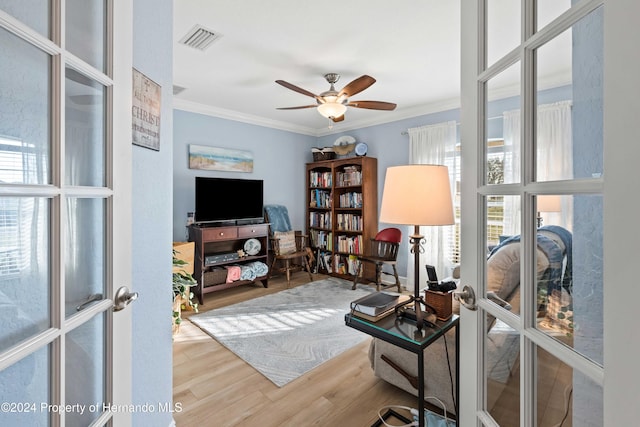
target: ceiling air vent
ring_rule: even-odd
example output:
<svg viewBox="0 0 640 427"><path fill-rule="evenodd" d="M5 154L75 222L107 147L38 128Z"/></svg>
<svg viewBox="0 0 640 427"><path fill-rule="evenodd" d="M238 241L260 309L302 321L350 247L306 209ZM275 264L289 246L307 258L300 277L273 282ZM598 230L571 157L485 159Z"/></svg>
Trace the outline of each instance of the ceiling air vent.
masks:
<svg viewBox="0 0 640 427"><path fill-rule="evenodd" d="M207 49L211 44L222 36L221 34L212 31L205 28L200 25L195 25L179 42L184 45L203 51Z"/></svg>
<svg viewBox="0 0 640 427"><path fill-rule="evenodd" d="M186 88L181 86L173 85L173 95L177 95L186 90Z"/></svg>

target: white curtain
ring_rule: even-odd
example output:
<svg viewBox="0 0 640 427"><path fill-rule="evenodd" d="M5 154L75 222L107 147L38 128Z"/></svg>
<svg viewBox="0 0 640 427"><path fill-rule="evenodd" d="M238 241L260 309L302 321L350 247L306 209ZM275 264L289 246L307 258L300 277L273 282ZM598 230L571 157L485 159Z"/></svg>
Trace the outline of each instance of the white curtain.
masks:
<svg viewBox="0 0 640 427"><path fill-rule="evenodd" d="M455 153L456 137L456 121L448 122L408 129L410 144L409 150L410 154L409 164L435 164L444 165L447 156L451 156ZM434 265L439 278L451 276L452 264L445 256L445 249L449 243L448 239L451 234L453 226L422 226L419 233L425 237L424 252L420 254L420 277L425 279L420 281L420 288L426 287L426 272L424 265ZM414 255L409 251L407 276L410 290L414 281ZM455 170L449 170L452 199L454 201L455 181ZM429 201L425 201L424 209L436 209L439 207L429 205ZM407 230L407 236L413 234L415 228L411 225Z"/></svg>
<svg viewBox="0 0 640 427"><path fill-rule="evenodd" d="M571 101L564 101L555 103L538 106L537 147L537 181L549 181L569 179L573 179L573 153L572 136ZM561 197L561 212L541 213L545 224L554 224L572 230L573 204L570 197Z"/></svg>
<svg viewBox="0 0 640 427"><path fill-rule="evenodd" d="M536 148L537 162L536 169L537 181L549 181L573 178L572 144L571 101L562 101L555 103L538 105L537 110ZM520 159L521 135L520 126L520 110L503 112L503 132L505 156L504 163L504 183L510 183L521 182ZM521 201L515 197L505 197L503 235L513 235L521 233ZM561 212L542 214L548 218L548 223L559 225L571 230L572 204L568 197L562 197Z"/></svg>
<svg viewBox="0 0 640 427"><path fill-rule="evenodd" d="M512 110L503 113L504 164L504 183L518 183L521 179L521 174L520 147L521 143L520 124L520 110ZM504 200L503 223L503 234L508 236L521 234L521 210L519 197L511 196L505 196Z"/></svg>

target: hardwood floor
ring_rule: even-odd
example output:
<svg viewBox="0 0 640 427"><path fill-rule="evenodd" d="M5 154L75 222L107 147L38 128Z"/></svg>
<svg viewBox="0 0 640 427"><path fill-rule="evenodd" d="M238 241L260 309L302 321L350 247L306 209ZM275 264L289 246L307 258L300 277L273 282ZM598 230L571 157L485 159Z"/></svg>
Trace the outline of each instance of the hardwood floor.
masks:
<svg viewBox="0 0 640 427"><path fill-rule="evenodd" d="M394 405L416 407L416 397L375 377L368 360L369 339L327 362L283 387L279 388L188 320L192 312L184 312L180 333L173 339L173 402L182 404L183 412L174 412L174 418L178 427L229 427L322 426L367 427L376 421L378 412L384 405ZM538 415L543 426L554 426L568 414L568 418L561 422L563 427L571 427L571 403L567 393L571 386L571 369L542 351L539 362L540 375L538 387L542 397L538 405ZM267 289L259 285L247 285L207 294L201 312L241 302L286 289L286 280L281 275L271 280ZM519 425L519 412L512 410L519 407L519 370L514 369L513 380L499 388L499 404L490 411L504 426ZM308 277L305 272L293 274L292 287L307 283ZM315 281L323 277L316 274ZM395 419L393 425L401 425Z"/></svg>
<svg viewBox="0 0 640 427"><path fill-rule="evenodd" d="M182 404L183 411L174 413L174 418L178 427L203 426L221 427L226 426L260 427L293 426L369 426L376 421L378 410L387 404L416 407L416 397L375 377L369 363L368 355L369 339L281 388L276 386L250 366L190 322L187 318L193 313L185 312L179 335L174 338L173 353L173 402ZM259 285L248 285L207 294L201 312L233 304L286 289L286 281L283 276L273 277L266 289ZM292 287L306 283L309 279L306 273L301 272L293 274Z"/></svg>

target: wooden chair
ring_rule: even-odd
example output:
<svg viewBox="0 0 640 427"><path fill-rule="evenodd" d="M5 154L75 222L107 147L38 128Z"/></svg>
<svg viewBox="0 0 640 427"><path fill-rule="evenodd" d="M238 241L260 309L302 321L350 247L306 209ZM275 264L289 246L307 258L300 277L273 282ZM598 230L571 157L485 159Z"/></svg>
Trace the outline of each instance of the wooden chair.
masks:
<svg viewBox="0 0 640 427"><path fill-rule="evenodd" d="M313 281L308 258L310 251L306 244L307 236L298 231L292 230L287 208L281 205L266 205L264 208L265 214L265 218L270 225L270 238L272 253L271 252L272 260L269 270L269 279L276 272L285 272L287 280L287 288L290 287L291 272L306 270L309 275L310 281ZM281 263L281 267L276 268L277 263Z"/></svg>
<svg viewBox="0 0 640 427"><path fill-rule="evenodd" d="M364 255L359 255L358 258L359 263L358 270L354 278L352 289L355 290L360 278L363 263L371 263L375 265L375 278L376 290L380 292L382 285L381 274L393 274L398 292L402 292L401 285L398 276L396 264L399 247L402 237L402 232L397 228L387 228L378 232L376 236L370 240L369 245ZM383 265L391 265L393 273L383 271Z"/></svg>

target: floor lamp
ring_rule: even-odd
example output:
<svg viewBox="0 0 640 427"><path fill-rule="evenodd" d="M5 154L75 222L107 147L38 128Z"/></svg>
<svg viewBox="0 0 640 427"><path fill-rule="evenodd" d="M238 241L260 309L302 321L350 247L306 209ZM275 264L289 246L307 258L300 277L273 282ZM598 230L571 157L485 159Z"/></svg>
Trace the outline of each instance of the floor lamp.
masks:
<svg viewBox="0 0 640 427"><path fill-rule="evenodd" d="M414 294L407 304L413 303L413 309L406 308L405 313L409 318L415 318L418 330L422 330L425 320L425 314L421 306L426 304L420 293L420 253L424 253L424 236L420 235L419 226L454 225L453 210L448 171L447 167L442 165L406 165L387 168L382 199L380 222L392 224L414 225L414 232L410 237L411 251L414 255Z"/></svg>

